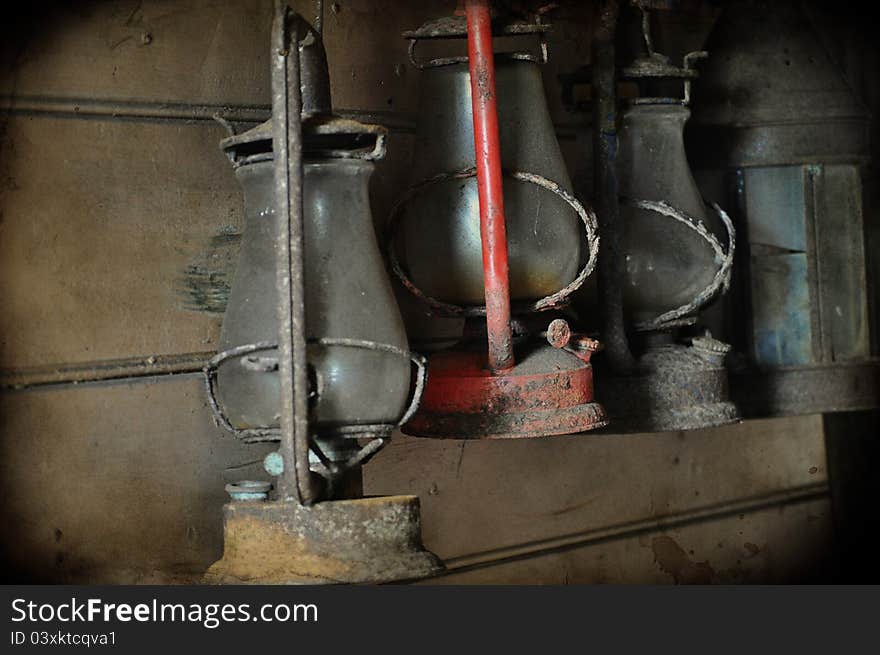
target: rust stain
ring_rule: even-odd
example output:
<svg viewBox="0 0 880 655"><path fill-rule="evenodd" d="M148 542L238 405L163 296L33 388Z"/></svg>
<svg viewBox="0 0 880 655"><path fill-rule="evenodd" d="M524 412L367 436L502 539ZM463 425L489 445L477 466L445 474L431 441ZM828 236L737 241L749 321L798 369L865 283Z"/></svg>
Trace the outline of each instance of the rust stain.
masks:
<svg viewBox="0 0 880 655"><path fill-rule="evenodd" d="M652 547L655 561L662 571L672 576L675 584L710 584L715 576L715 572L708 561L700 562L692 561L685 550L672 538L664 535L652 539Z"/></svg>
<svg viewBox="0 0 880 655"><path fill-rule="evenodd" d="M747 550L750 554L750 556L755 556L760 552L760 548L755 544L747 541L744 545L745 550Z"/></svg>
<svg viewBox="0 0 880 655"><path fill-rule="evenodd" d="M477 78L478 98L484 103L490 102L493 97L493 91L489 76L488 70L484 67L480 67L477 71Z"/></svg>

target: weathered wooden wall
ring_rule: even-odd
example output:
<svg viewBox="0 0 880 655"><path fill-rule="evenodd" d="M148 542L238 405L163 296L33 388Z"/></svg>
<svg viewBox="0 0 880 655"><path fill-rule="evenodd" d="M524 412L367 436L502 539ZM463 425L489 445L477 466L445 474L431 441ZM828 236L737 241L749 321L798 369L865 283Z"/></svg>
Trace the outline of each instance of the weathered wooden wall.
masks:
<svg viewBox="0 0 880 655"><path fill-rule="evenodd" d="M223 482L257 475L265 447L240 446L213 426L199 377L192 372L215 346L241 225L241 195L218 143L225 131L210 117L218 112L243 129L268 116L267 55L271 0L232 2L201 0L120 0L112 2L57 3L39 17L11 20L2 47L0 143L0 366L4 383L21 387L0 393L0 554L7 578L41 581L131 582L191 581L220 554ZM365 470L369 493L417 493L422 499L425 543L451 565L442 582L764 582L818 579L830 555L830 517L821 420L817 417L763 421L685 434L575 436L520 443L431 442L400 437ZM389 156L378 168L372 187L374 213L380 221L407 181L418 80L399 33L453 9L453 0L414 3L342 0L327 4L325 28L336 106L390 125ZM560 11L545 80L552 112L571 171L585 170L586 117L563 109L556 76L587 62L589 5ZM710 13L669 29L690 39L710 22ZM77 383L96 374L123 379ZM413 326L418 311L401 295Z"/></svg>

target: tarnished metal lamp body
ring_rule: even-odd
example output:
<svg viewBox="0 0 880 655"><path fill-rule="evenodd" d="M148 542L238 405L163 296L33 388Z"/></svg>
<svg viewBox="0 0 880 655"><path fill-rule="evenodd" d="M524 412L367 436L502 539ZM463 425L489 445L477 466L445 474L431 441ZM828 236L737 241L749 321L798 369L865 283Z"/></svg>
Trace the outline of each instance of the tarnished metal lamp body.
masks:
<svg viewBox="0 0 880 655"><path fill-rule="evenodd" d="M616 432L646 432L697 429L736 422L741 415L729 396L725 359L730 347L706 334L683 340L682 328L696 325L703 306L727 289L736 241L732 224L723 210L707 208L691 173L684 145L684 130L691 113L686 106L690 81L695 75L689 64L706 53L687 54L684 69L671 66L661 54L642 59L623 71L626 78L669 77L685 81L685 99L639 97L622 112L619 135L619 155L616 168L621 199L619 207L620 243L623 260L622 308L628 337L635 359L628 367L601 369L603 383L598 389L600 401L606 406Z"/></svg>
<svg viewBox="0 0 880 655"><path fill-rule="evenodd" d="M623 229L622 246L625 256L624 306L631 324L638 325L691 302L702 291L711 285L720 264L706 242L693 228L653 211L624 202L619 210ZM684 128L691 111L682 105L662 104L631 105L623 114L619 137L618 175L621 195L627 200L662 201L702 223L721 240L725 240L724 228L715 214L707 211L689 167L684 148Z"/></svg>
<svg viewBox="0 0 880 655"><path fill-rule="evenodd" d="M313 438L329 462L345 463L358 449L357 436L386 437L403 415L410 392L410 363L402 321L380 258L369 208L367 184L374 165L361 159L327 157L303 162L303 184L307 350L312 394ZM234 492L232 501L224 506L224 555L207 570L203 581L210 584L271 584L376 583L425 577L443 571L442 562L422 546L418 497L400 496L328 500L306 507L294 499L256 499ZM232 159L245 196L246 220L239 263L223 326L221 349L277 340L278 325L275 247L274 163L269 152ZM274 349L228 358L218 369L217 391L224 413L237 430L277 426L281 394L278 373L272 366ZM246 135L236 138L234 147L250 152ZM339 343L354 340L355 347ZM312 459L313 468L323 462Z"/></svg>
<svg viewBox="0 0 880 655"><path fill-rule="evenodd" d="M217 422L242 439L280 442L279 450L266 456L263 467L276 483L245 480L226 486L233 500L224 507L224 554L207 570L203 581L216 584L373 583L422 577L440 572L444 565L421 544L419 502L415 496L361 498L361 466L383 446L389 434L408 413L412 361L423 370L422 359L408 352L405 331L379 251L369 205L368 184L374 160L384 155L385 128L342 118L332 113L327 65L321 35L284 2L277 4L269 50L274 115L267 123L222 142L245 194L245 224L239 261L222 328L220 351L205 368L209 397ZM417 400L424 380L421 375L414 386Z"/></svg>
<svg viewBox="0 0 880 655"><path fill-rule="evenodd" d="M368 183L374 164L360 159L328 158L303 162L306 299L306 330L308 339L356 339L408 349L405 331L377 246L369 205ZM313 411L316 432L322 436L355 431L359 425L394 425L404 412L410 389L410 362L399 354L362 348L312 343L307 348L315 395ZM221 332L220 350L277 339L278 322L275 286L273 164L270 153L254 162L246 158L236 165L236 175L244 191L246 215L239 262ZM219 402L233 425L238 429L277 426L280 397L278 374L259 365L262 358L273 356L273 352L259 352L227 360L218 370Z"/></svg>
<svg viewBox="0 0 880 655"><path fill-rule="evenodd" d="M738 225L745 238L734 293L750 316L733 338L746 359L732 375L733 391L749 416L765 416L863 409L880 406L880 369L871 351L862 206L862 168L868 159L869 114L828 54L799 3L781 1L772 3L732 3L719 18L707 44L715 51L695 88L694 123L688 135L699 179L707 195L726 199L736 208Z"/></svg>
<svg viewBox="0 0 880 655"><path fill-rule="evenodd" d="M438 176L448 176L416 193L402 209L400 252L402 261L412 281L428 295L459 305L471 306L485 304L477 184L475 176L460 178L448 174L473 168L475 157L470 78L467 62L423 69L421 75L419 117L410 182L417 184ZM566 201L548 189L505 175L504 200L509 260L511 301L532 301L551 294L573 282L585 257L583 225ZM571 185L546 104L538 63L498 56L495 65L502 167L506 171L539 174L571 193Z"/></svg>

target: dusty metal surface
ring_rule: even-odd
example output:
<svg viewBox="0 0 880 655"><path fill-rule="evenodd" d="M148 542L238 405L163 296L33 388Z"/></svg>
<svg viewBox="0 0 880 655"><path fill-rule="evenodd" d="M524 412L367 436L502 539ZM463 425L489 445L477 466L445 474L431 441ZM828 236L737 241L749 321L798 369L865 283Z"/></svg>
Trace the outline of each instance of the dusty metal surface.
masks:
<svg viewBox="0 0 880 655"><path fill-rule="evenodd" d="M824 46L808 13L800 3L786 0L770 3L732 2L722 13L707 43L707 49L714 53L704 66L700 81L695 83L694 118L689 134L689 151L700 166L764 166L866 159L869 154L868 145L869 113Z"/></svg>
<svg viewBox="0 0 880 655"><path fill-rule="evenodd" d="M673 344L649 348L639 359L637 365L624 375L599 367L600 383L597 387L597 398L607 409L614 432L634 432L688 430L734 423L741 419L738 409L730 399L727 371L724 366L724 357L730 346L714 342L725 348L719 351Z"/></svg>
<svg viewBox="0 0 880 655"><path fill-rule="evenodd" d="M327 583L377 583L431 576L443 570L441 561L422 546L418 497L413 496L386 496L382 497L323 502L307 508L294 501L260 502L230 502L224 508L224 557L211 566L202 581L209 584L304 584Z"/></svg>
<svg viewBox="0 0 880 655"><path fill-rule="evenodd" d="M866 361L795 367L732 369L730 375L731 395L746 417L784 416L864 410L877 407L880 402L880 361L874 359Z"/></svg>
<svg viewBox="0 0 880 655"><path fill-rule="evenodd" d="M622 114L618 176L621 194L626 199L620 204L622 245L626 258L624 293L624 308L632 330L657 331L674 322L695 321L700 311L711 299L727 290L735 247L735 230L727 215L719 208L713 213L706 205L693 178L685 152L683 135L690 113L688 108L678 105L651 105L632 106Z"/></svg>
<svg viewBox="0 0 880 655"><path fill-rule="evenodd" d="M740 416L728 397L724 352L713 352L711 339L700 339L701 348L678 345L652 346L635 358L626 331L655 333L694 323L699 309L728 287L735 248L735 233L732 222L716 204L718 216L728 235L725 251L712 229L687 163L682 136L689 111L683 106L689 101L690 81L697 75L689 68L698 53L686 55L684 69L669 65L669 59L654 50L647 8L642 8L642 33L648 55L620 71L622 79L671 78L684 80L684 100L641 96L622 116L620 142L616 129L614 36L618 14L618 4L603 3L594 35L592 80L596 93L593 106L594 189L598 199L601 224L610 249L600 261L599 299L602 325L612 343L609 352L598 359L598 398L606 407L614 432L686 430L735 422Z"/></svg>
<svg viewBox="0 0 880 655"><path fill-rule="evenodd" d="M590 361L592 343L575 353L545 344L523 344L517 348L517 364L502 375L494 374L487 365L486 355L477 344L469 350L453 350L436 353L428 358L429 377L419 411L401 428L405 434L423 437L460 439L523 439L575 433L603 427L608 423L602 406L593 401L593 376Z"/></svg>
<svg viewBox="0 0 880 655"><path fill-rule="evenodd" d="M445 438L527 438L580 432L605 425L604 409L593 401L589 346L577 351L554 350L554 342L566 347L571 336L566 323L561 336L558 322L543 332L552 346L521 346L515 358L511 314L512 301L531 305L526 312L555 308L582 284L594 267L598 246L595 217L570 195L567 175L552 136L547 132L541 105L536 105L529 119L536 129L524 131L521 117L526 103L537 101L543 94L534 71L523 60L502 69L502 83L496 88L490 1L467 1L468 70L453 61L435 62L424 75L434 86L422 93L423 101L445 85L447 92L436 97L439 101L454 99L457 104L424 108L435 113L453 141L448 142L425 114L420 132L421 144L429 151L418 156L416 166L431 173L410 189L394 207L387 231L391 266L406 288L432 309L446 315L485 316L487 352L482 351L480 340L432 356L428 362L430 374L421 408L403 428L410 435ZM514 171L513 175L553 192L575 209L587 229L588 254L577 256L578 242L564 239L558 206L543 210L541 197L511 196L510 214L506 216L502 167L505 139L511 145L531 140L541 151L520 150L559 182L531 172ZM445 183L469 179L475 172L479 212L479 241L461 232L473 232L473 207L462 201L463 184L456 189ZM575 277L547 270L556 264L569 265L585 261ZM446 165L456 161L467 165L472 152L476 169L457 169ZM567 258L545 251L549 247L568 249ZM475 245L480 245L481 275L477 275ZM508 259L508 250L520 253L515 269ZM471 122L465 115L465 105L470 105ZM397 256L402 243L404 265ZM466 331L483 322L472 320ZM531 96L522 94L525 87L531 89ZM510 112L501 120L502 107ZM425 217L426 208L436 215ZM473 144L461 139L472 136Z"/></svg>
<svg viewBox="0 0 880 655"><path fill-rule="evenodd" d="M729 287L736 246L736 234L731 219L716 203L712 206L726 230L726 247L722 246L717 237L708 230L702 221L679 210L664 201L653 201L633 199L623 202L628 207L653 212L665 217L670 218L692 230L707 243L714 257L717 269L705 286L700 289L688 302L664 312L653 318L635 323L633 327L638 331L649 331L658 330L686 321L719 295L725 293Z"/></svg>
<svg viewBox="0 0 880 655"><path fill-rule="evenodd" d="M870 334L874 322L869 308L863 178L869 147L870 113L824 45L814 17L806 5L792 2L753 4L734 2L720 16L707 45L718 55L709 60L695 89L694 129L689 132L689 148L696 156L707 184L719 183L736 202L735 218L745 236L734 293L738 311L750 317L737 323L731 339L743 356L732 387L738 401L750 416L858 409L880 405Z"/></svg>
<svg viewBox="0 0 880 655"><path fill-rule="evenodd" d="M605 356L614 370L624 371L633 366L634 360L625 332L623 299L624 259L621 247L621 229L619 223L619 190L617 176L617 152L618 148L615 52L615 39L619 8L619 0L604 0L600 6L599 19L594 27L591 68L592 99L592 144L595 161L593 167L595 201L598 224L603 236L603 246L598 258L598 296L601 330L606 347Z"/></svg>
<svg viewBox="0 0 880 655"><path fill-rule="evenodd" d="M683 63L681 67L672 64L669 57L655 50L651 29L651 3L632 2L640 8L642 17L641 28L646 52L645 56L638 56L620 71L621 78L625 80L645 81L657 79L681 81L683 88L683 97L657 97L653 91L644 92L629 101L635 105L646 104L679 104L686 105L690 103L692 81L698 77L698 73L693 67L695 62L708 57L708 53L704 51L689 52L683 56Z"/></svg>

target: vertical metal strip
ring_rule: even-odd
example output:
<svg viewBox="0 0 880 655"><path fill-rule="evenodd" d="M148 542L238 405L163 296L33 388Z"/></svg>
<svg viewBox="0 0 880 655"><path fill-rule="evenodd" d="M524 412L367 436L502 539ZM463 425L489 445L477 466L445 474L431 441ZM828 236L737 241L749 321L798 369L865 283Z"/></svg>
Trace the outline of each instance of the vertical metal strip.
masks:
<svg viewBox="0 0 880 655"><path fill-rule="evenodd" d="M830 323L826 310L822 289L822 264L820 252L819 227L825 218L822 214L823 210L821 199L824 184L823 173L823 165L801 166L803 187L805 234L807 261L807 281L810 304L810 328L812 336L812 355L814 362L831 363L833 359L831 352Z"/></svg>
<svg viewBox="0 0 880 655"><path fill-rule="evenodd" d="M467 0L465 5L468 37L468 58L471 82L473 118L485 292L489 367L493 372L501 373L512 368L514 363L510 317L510 300L508 256L503 200L503 181L501 167L490 6L490 0Z"/></svg>
<svg viewBox="0 0 880 655"><path fill-rule="evenodd" d="M602 239L602 248L599 254L597 272L603 341L605 345L605 354L612 369L620 374L635 365L629 345L624 325L623 292L624 266L620 242L621 234L616 166L618 144L616 122L615 36L619 10L618 0L605 0L600 7L599 16L593 36L592 53L593 125L594 179L597 218Z"/></svg>
<svg viewBox="0 0 880 655"><path fill-rule="evenodd" d="M278 5L273 23L270 56L271 63L273 142L277 236L277 287L279 302L279 372L281 391L281 437L279 450L284 463L284 470L277 480L277 493L280 500L297 500L300 504L309 505L317 499L309 468L309 436L304 287L301 101L299 53L297 45L297 17L283 0Z"/></svg>

